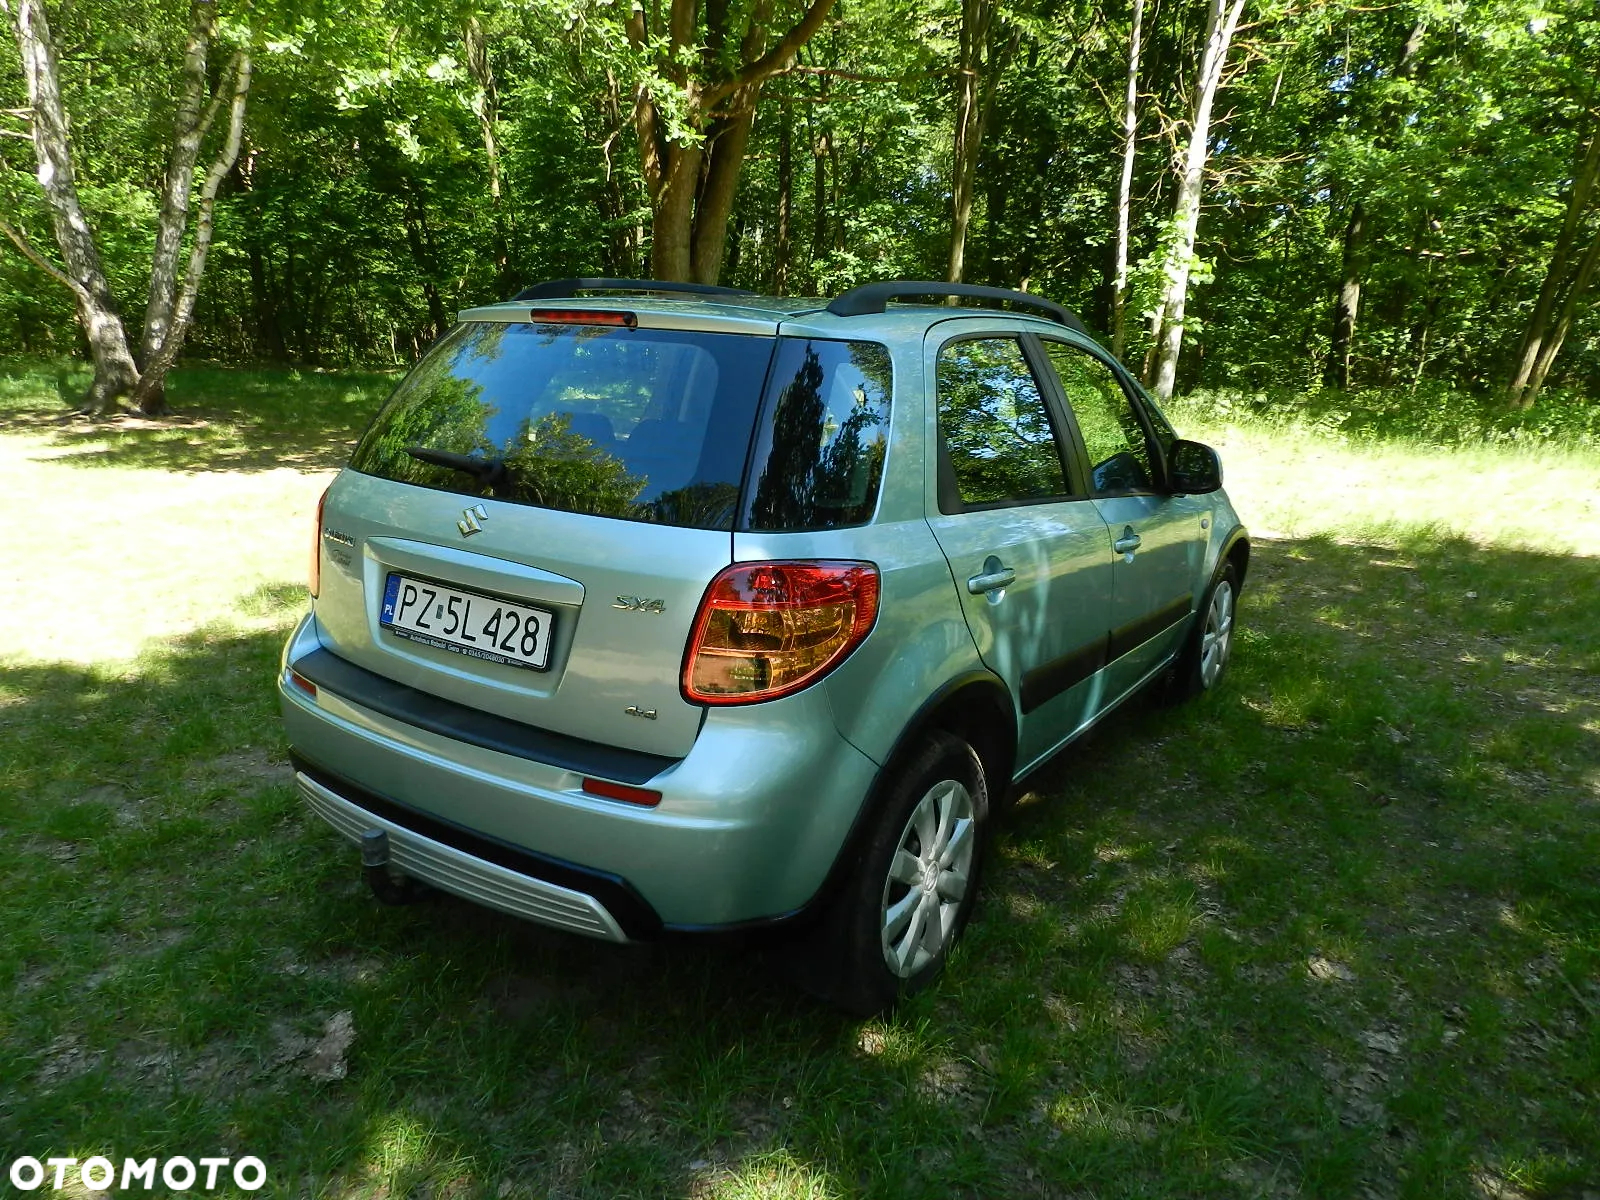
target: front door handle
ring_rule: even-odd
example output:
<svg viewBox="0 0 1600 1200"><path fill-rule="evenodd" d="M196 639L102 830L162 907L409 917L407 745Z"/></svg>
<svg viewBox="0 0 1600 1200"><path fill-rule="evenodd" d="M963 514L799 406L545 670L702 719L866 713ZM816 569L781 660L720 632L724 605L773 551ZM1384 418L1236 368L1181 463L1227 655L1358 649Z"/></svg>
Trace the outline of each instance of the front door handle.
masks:
<svg viewBox="0 0 1600 1200"><path fill-rule="evenodd" d="M981 595L1002 590L1015 582L1016 574L1014 569L1004 566L992 555L984 564L983 572L968 578L966 583L967 589L972 595Z"/></svg>
<svg viewBox="0 0 1600 1200"><path fill-rule="evenodd" d="M1114 551L1120 555L1124 554L1129 555L1133 554L1141 545L1141 540L1130 525L1125 527L1122 536L1113 543Z"/></svg>

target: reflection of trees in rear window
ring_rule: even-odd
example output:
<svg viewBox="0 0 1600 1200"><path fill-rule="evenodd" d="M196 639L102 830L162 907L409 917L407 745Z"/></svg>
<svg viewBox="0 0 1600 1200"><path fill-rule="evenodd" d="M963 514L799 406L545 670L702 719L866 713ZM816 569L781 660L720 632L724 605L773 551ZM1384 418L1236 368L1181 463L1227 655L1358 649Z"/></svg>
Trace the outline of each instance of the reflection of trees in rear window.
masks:
<svg viewBox="0 0 1600 1200"><path fill-rule="evenodd" d="M499 453L511 482L511 498L542 507L620 517L634 517L634 504L648 480L630 475L624 461L600 449L593 441L573 431L569 414L550 414L533 421L527 418Z"/></svg>
<svg viewBox="0 0 1600 1200"><path fill-rule="evenodd" d="M761 432L752 471L753 484L744 526L752 530L804 530L857 525L869 520L875 507L885 459L891 389L891 370L887 350L879 344L782 338L769 382L768 422Z"/></svg>
<svg viewBox="0 0 1600 1200"><path fill-rule="evenodd" d="M1017 341L1007 338L963 340L943 348L938 359L937 380L939 429L963 504L977 504L1058 496L1066 492L1062 463L1047 411L1032 372Z"/></svg>
<svg viewBox="0 0 1600 1200"><path fill-rule="evenodd" d="M774 342L769 337L677 331L483 322L464 325L442 339L397 389L355 451L351 466L365 473L455 493L488 496L546 508L702 528L731 529L746 452ZM476 474L419 461L406 452L409 446L444 451L481 460L486 469Z"/></svg>

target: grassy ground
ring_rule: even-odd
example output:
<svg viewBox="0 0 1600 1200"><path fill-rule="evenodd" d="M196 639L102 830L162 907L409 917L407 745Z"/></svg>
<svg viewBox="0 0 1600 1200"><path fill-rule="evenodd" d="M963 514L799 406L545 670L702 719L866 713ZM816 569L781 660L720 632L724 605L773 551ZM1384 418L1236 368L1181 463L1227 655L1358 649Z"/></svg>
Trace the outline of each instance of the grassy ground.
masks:
<svg viewBox="0 0 1600 1200"><path fill-rule="evenodd" d="M1002 833L980 913L944 982L885 1021L847 1022L786 992L761 958L689 944L617 949L563 937L456 902L382 910L359 887L353 854L302 811L290 788L270 685L281 637L300 609L310 510L329 470L385 381L224 372L180 374L173 400L197 406L181 424L89 427L58 417L48 375L17 370L0 381L0 560L8 616L0 636L0 1156L255 1154L269 1166L269 1194L425 1198L541 1196L1568 1197L1600 1195L1600 461L1578 455L1345 444L1246 426L1198 430L1222 446L1236 502L1259 536L1228 686L1187 710L1132 705L1036 780Z"/></svg>

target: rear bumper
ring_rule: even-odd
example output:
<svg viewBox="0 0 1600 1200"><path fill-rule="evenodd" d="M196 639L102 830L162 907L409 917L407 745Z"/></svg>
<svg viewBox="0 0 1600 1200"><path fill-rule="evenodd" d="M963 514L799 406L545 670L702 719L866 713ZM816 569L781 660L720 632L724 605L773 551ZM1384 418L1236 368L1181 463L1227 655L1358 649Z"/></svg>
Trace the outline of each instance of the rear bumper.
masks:
<svg viewBox="0 0 1600 1200"><path fill-rule="evenodd" d="M565 887L497 863L420 831L412 820L386 818L373 810L387 806L302 761L295 762L297 788L312 810L353 843L367 830L380 829L388 834L391 863L407 875L488 907L568 931L615 942L630 941L616 917L600 899L585 890ZM359 795L361 804L345 793Z"/></svg>
<svg viewBox="0 0 1600 1200"><path fill-rule="evenodd" d="M647 779L591 769L589 761L549 761L449 735L354 701L323 685L314 698L290 682L289 666L323 649L310 616L289 640L279 678L280 701L289 742L299 760L307 802L348 837L360 836L354 821L390 831L396 865L443 888L518 915L593 936L639 938L661 931L706 932L781 920L803 910L822 887L877 776L877 765L839 736L823 689L815 688L769 704L711 711L688 757L666 763ZM660 790L661 804L651 809L582 793L586 774ZM401 862L399 846L414 845L415 870Z"/></svg>

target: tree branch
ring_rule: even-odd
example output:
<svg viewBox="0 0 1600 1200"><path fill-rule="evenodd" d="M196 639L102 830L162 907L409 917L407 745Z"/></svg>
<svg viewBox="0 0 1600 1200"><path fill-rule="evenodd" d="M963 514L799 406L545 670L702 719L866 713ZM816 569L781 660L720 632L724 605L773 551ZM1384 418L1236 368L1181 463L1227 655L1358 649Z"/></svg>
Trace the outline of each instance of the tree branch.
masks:
<svg viewBox="0 0 1600 1200"><path fill-rule="evenodd" d="M24 256L53 279L74 293L81 300L88 302L91 296L87 288L73 279L46 258L21 231L0 217L0 232L4 233Z"/></svg>
<svg viewBox="0 0 1600 1200"><path fill-rule="evenodd" d="M747 65L731 80L708 89L703 96L704 106L709 110L735 91L761 83L788 65L801 48L822 26L833 6L835 0L813 0L800 22L788 31L779 42L754 62Z"/></svg>

